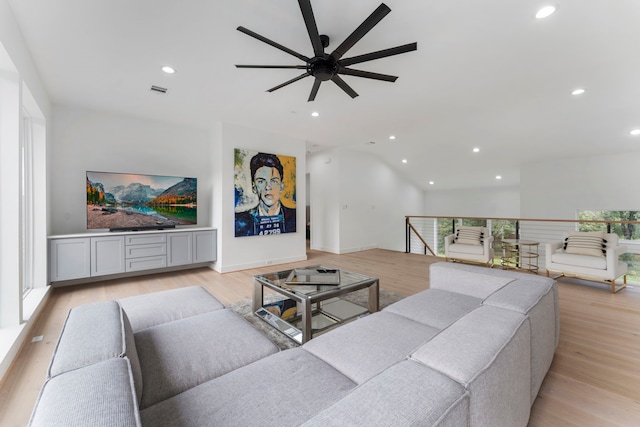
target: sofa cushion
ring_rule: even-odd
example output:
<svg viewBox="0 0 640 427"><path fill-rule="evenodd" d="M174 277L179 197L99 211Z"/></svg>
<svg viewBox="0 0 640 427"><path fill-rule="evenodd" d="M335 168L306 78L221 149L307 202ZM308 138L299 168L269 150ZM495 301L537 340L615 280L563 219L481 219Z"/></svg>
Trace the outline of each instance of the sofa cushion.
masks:
<svg viewBox="0 0 640 427"><path fill-rule="evenodd" d="M482 306L463 317L417 350L412 354L411 358L439 371L467 387L470 393L470 425L505 426L523 426L527 424L530 409L531 373L531 349L530 326L527 317L520 313L488 306Z"/></svg>
<svg viewBox="0 0 640 427"><path fill-rule="evenodd" d="M454 242L459 244L468 245L482 246L484 237L481 227L467 226L460 226L456 231Z"/></svg>
<svg viewBox="0 0 640 427"><path fill-rule="evenodd" d="M133 385L133 379L128 358L113 358L55 376L47 380L40 391L29 425L33 427L59 427L82 426L102 427L117 426L127 427L132 426L141 426L140 418Z"/></svg>
<svg viewBox="0 0 640 427"><path fill-rule="evenodd" d="M303 348L326 362L355 382L361 384L390 366L406 358L417 347L438 333L439 329L420 323L390 312L383 311L375 313L342 326L326 334L318 336L304 344Z"/></svg>
<svg viewBox="0 0 640 427"><path fill-rule="evenodd" d="M469 403L467 393L462 386L440 373L418 363L406 360L393 366L358 387L348 395L305 423L304 427L319 426L333 426L337 427L350 426L447 426L456 427L469 425Z"/></svg>
<svg viewBox="0 0 640 427"><path fill-rule="evenodd" d="M383 311L393 313L438 329L443 329L451 324L465 314L481 305L482 300L478 298L470 296L438 289L429 289L399 301L385 308Z"/></svg>
<svg viewBox="0 0 640 427"><path fill-rule="evenodd" d="M529 273L511 270L505 270L493 268L489 268L482 266L458 263L442 262L431 264L430 268L430 272L435 270L435 274L430 279L430 287L433 288L433 280L440 280L444 277L456 274L452 270L469 272L491 276L498 278L509 279L513 280L524 277L531 281L536 281L542 283L548 283L549 277L533 275Z"/></svg>
<svg viewBox="0 0 640 427"><path fill-rule="evenodd" d="M279 351L278 347L235 312L225 309L184 318L145 329L135 334L136 345L138 349L144 384L141 407L145 408L221 375Z"/></svg>
<svg viewBox="0 0 640 427"><path fill-rule="evenodd" d="M119 302L127 314L134 332L160 324L224 308L222 304L201 286L192 286L130 297L119 300Z"/></svg>
<svg viewBox="0 0 640 427"><path fill-rule="evenodd" d="M582 255L560 252L553 253L551 257L552 262L556 264L562 264L576 267L580 267L604 270L607 268L606 259L605 257L599 256Z"/></svg>
<svg viewBox="0 0 640 427"><path fill-rule="evenodd" d="M599 257L604 257L606 250L606 242L604 239L604 232L569 232L567 238L565 238L564 247L565 252L569 254L584 255Z"/></svg>
<svg viewBox="0 0 640 427"><path fill-rule="evenodd" d="M132 345L131 341L126 340L125 326L121 308L115 300L82 305L70 310L65 321L48 370L48 376L51 377L86 366L112 358L121 357L128 353L127 344ZM132 360L136 358L135 354L131 354ZM134 345L129 349L135 352Z"/></svg>
<svg viewBox="0 0 640 427"><path fill-rule="evenodd" d="M146 409L141 412L143 424L156 427L249 426L298 426L302 420L306 420L340 399L355 387L354 383L321 360L300 348L294 348L270 356L195 387Z"/></svg>
<svg viewBox="0 0 640 427"><path fill-rule="evenodd" d="M531 328L531 403L533 403L552 361L559 337L559 329L557 284L553 279L545 278L547 283L536 280L529 280L529 274L527 277L514 281L485 300L483 304L519 312L529 317Z"/></svg>
<svg viewBox="0 0 640 427"><path fill-rule="evenodd" d="M486 298L512 281L516 278L512 276L500 276L492 274L494 270L483 267L475 267L471 269L458 268L450 263L435 263L430 266L430 289L440 289L463 294L482 299Z"/></svg>
<svg viewBox="0 0 640 427"><path fill-rule="evenodd" d="M135 387L136 394L138 405L141 401L143 384L142 373L139 359L137 349L135 345L135 339L134 334L126 313L121 309L123 325L123 329L125 337L126 355L129 358Z"/></svg>

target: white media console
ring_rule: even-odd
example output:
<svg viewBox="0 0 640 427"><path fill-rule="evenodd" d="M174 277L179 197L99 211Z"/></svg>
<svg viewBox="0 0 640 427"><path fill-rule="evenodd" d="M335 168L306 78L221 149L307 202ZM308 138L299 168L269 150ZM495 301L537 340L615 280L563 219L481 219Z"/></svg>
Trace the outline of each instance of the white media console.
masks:
<svg viewBox="0 0 640 427"><path fill-rule="evenodd" d="M217 230L213 228L181 228L166 230L89 233L49 236L49 281L53 286L71 285L120 277L199 267L215 261L217 254Z"/></svg>

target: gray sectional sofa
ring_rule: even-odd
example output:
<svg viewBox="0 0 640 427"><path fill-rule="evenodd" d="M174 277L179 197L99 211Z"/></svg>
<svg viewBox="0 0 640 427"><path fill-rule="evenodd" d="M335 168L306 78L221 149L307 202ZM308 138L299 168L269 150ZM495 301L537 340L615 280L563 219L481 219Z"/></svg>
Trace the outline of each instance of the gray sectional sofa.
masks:
<svg viewBox="0 0 640 427"><path fill-rule="evenodd" d="M190 287L72 308L64 326L30 422L30 426L289 426L410 425L433 426L526 426L533 403L553 358L559 335L557 283L541 276L449 263L435 263L430 268L430 288L377 312L322 334L300 347L282 351L237 314L227 309L201 287Z"/></svg>

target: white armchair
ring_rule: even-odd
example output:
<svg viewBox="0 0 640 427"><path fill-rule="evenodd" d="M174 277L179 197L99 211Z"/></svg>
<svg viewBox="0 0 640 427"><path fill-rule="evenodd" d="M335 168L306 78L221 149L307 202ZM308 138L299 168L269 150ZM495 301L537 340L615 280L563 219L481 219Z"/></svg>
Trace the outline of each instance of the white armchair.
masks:
<svg viewBox="0 0 640 427"><path fill-rule="evenodd" d="M445 236L445 254L446 260L468 262L481 263L491 267L493 266L494 253L493 246L494 237L489 234L489 230L485 227L476 227L462 226L457 229L456 234Z"/></svg>
<svg viewBox="0 0 640 427"><path fill-rule="evenodd" d="M626 287L627 264L619 260L619 256L627 252L626 246L619 245L619 239L616 234L602 233L590 233L570 232L563 234L563 240L546 244L545 256L547 276L552 272L559 273L564 276L576 277L592 281L603 282L611 286L611 292L615 293ZM623 284L617 284L615 280L623 275ZM598 237L602 239L598 245Z"/></svg>

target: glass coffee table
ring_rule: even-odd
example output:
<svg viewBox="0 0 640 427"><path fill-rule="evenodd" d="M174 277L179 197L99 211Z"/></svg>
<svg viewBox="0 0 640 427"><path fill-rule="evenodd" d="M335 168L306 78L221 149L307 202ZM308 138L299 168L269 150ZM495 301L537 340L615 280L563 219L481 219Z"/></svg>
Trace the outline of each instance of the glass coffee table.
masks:
<svg viewBox="0 0 640 427"><path fill-rule="evenodd" d="M313 334L367 313L379 311L379 279L351 272L318 265L317 265L254 276L253 310L257 316L299 344L303 344L312 338ZM345 295L365 288L369 289L367 308L340 298ZM285 297L273 303L264 304L264 291L265 287Z"/></svg>

